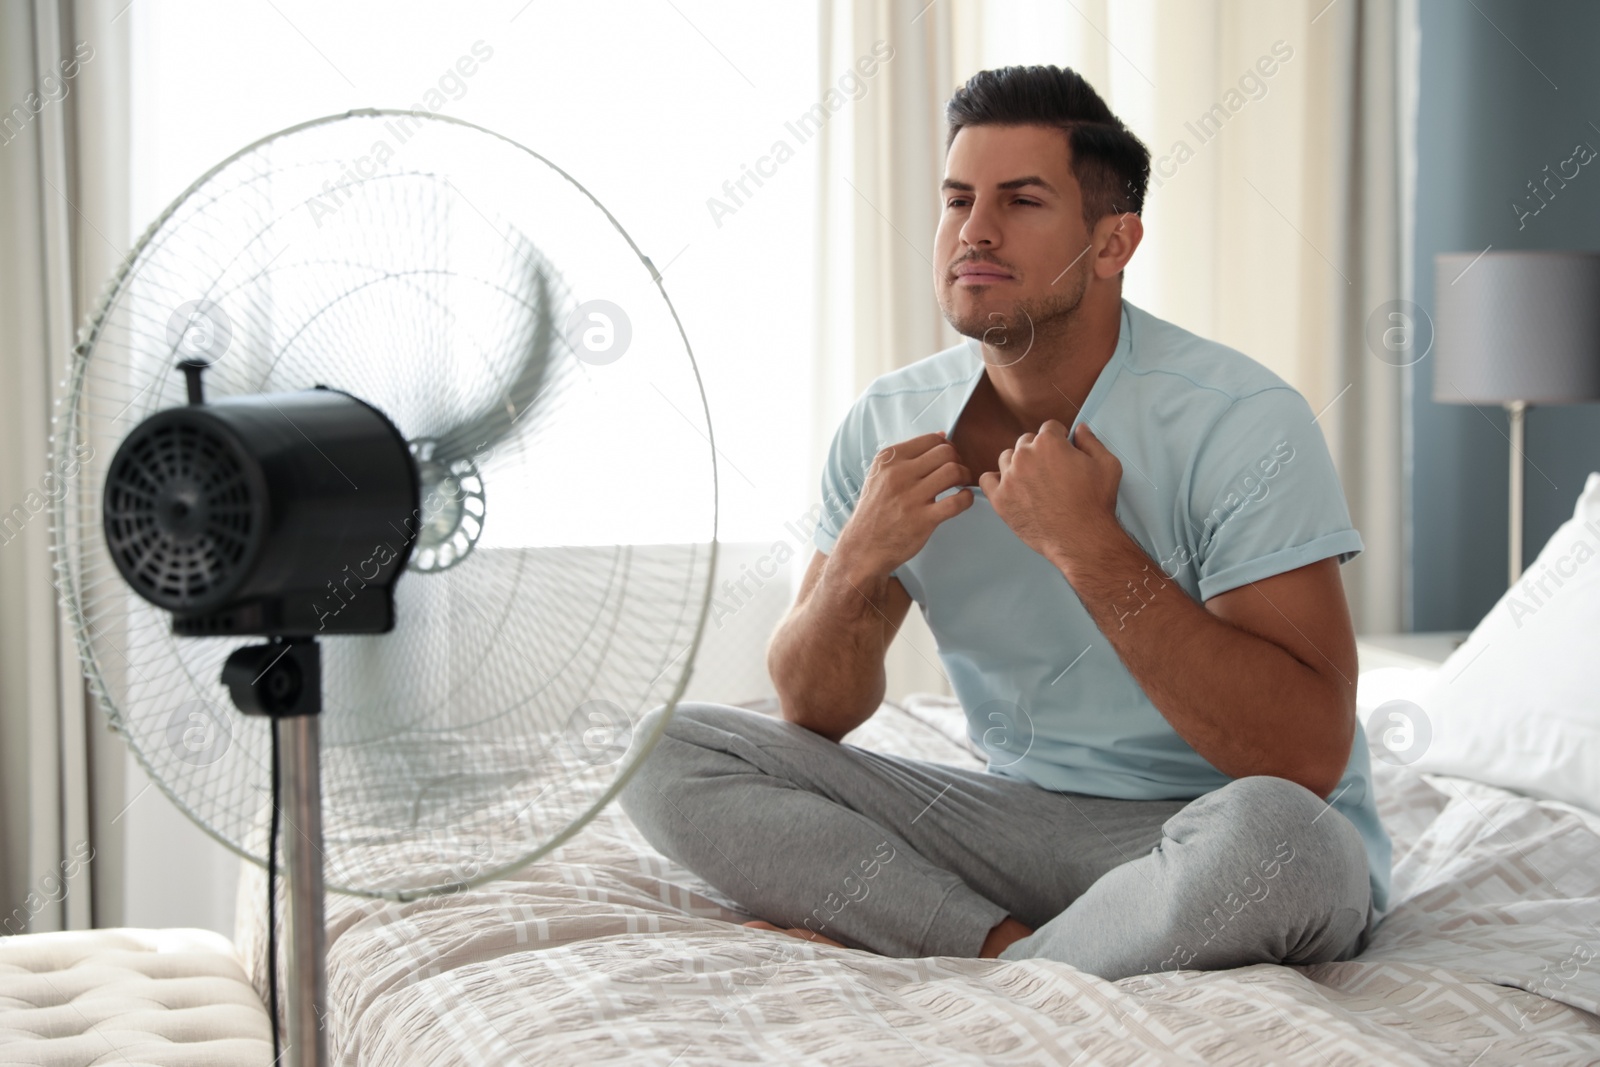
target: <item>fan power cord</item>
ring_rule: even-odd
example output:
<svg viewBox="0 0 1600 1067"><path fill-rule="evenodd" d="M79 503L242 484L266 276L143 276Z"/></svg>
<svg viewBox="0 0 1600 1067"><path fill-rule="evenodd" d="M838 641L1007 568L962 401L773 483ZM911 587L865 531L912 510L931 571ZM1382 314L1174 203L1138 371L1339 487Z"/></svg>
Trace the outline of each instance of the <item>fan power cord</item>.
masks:
<svg viewBox="0 0 1600 1067"><path fill-rule="evenodd" d="M274 1056L273 1065L278 1064L282 1056L279 1022L279 1000L277 972L276 895L275 891L277 872L277 844L280 831L280 795L279 791L280 757L276 719L268 721L271 738L271 810L267 866L268 883L267 888L268 957L267 970Z"/></svg>

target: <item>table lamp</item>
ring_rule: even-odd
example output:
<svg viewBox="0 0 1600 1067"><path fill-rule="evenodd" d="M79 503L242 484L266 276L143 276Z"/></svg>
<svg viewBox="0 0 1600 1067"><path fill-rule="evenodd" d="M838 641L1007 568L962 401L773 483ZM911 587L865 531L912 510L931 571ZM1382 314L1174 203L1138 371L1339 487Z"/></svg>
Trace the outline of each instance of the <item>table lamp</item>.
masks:
<svg viewBox="0 0 1600 1067"><path fill-rule="evenodd" d="M1600 253L1573 251L1489 251L1481 253L1442 253L1435 256L1435 335L1434 402L1498 404L1506 407L1510 418L1509 579L1514 586L1522 570L1524 421L1531 405L1600 401Z"/></svg>

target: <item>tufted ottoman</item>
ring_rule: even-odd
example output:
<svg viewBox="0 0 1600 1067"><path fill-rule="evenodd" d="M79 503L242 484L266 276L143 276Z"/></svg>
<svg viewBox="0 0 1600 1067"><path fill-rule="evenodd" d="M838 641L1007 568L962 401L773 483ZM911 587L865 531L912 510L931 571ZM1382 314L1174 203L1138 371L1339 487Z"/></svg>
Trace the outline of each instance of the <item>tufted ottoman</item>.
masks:
<svg viewBox="0 0 1600 1067"><path fill-rule="evenodd" d="M0 937L0 1064L76 1067L99 1064L142 1067L269 1067L273 1059L270 1017L238 964L231 942L214 932L190 929L153 930L113 929Z"/></svg>

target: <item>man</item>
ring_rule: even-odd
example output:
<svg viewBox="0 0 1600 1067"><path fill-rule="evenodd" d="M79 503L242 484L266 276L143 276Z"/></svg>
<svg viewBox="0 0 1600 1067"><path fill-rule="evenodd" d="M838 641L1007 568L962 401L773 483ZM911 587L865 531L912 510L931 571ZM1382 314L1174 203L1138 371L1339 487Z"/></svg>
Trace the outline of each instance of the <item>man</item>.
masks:
<svg viewBox="0 0 1600 1067"><path fill-rule="evenodd" d="M768 647L782 718L714 704L681 704L621 802L654 845L769 922L746 924L894 956L1049 957L1109 979L1161 970L1344 960L1362 949L1370 921L1386 907L1390 845L1374 810L1367 746L1354 716L1357 656L1337 566L1362 551L1325 443L1303 396L1257 362L1154 317L1121 299L1121 274L1139 245L1150 155L1079 75L1056 67L1012 67L978 73L952 97L934 282L943 314L970 341L879 377L846 415L830 447L822 494L844 506L823 512L800 595ZM884 654L914 600L922 610L988 767L981 772L875 753L840 741L877 710L885 693Z"/></svg>

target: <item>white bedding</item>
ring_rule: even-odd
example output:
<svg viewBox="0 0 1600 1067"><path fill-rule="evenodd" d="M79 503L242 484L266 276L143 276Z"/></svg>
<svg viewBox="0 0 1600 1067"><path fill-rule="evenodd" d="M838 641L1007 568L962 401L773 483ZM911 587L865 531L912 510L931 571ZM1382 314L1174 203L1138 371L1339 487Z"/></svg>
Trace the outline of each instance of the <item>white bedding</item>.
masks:
<svg viewBox="0 0 1600 1067"><path fill-rule="evenodd" d="M1305 1063L1318 1065L1600 1063L1600 819L1467 780L1432 778L1374 760L1380 812L1396 844L1391 912L1357 961L1304 967L1256 966L1223 972L1179 972L1109 983L1049 960L1006 962L956 958L890 959L739 927L748 918L699 879L650 848L615 804L550 857L504 880L452 896L401 905L334 896L328 899L330 1032L334 1062L348 1064L874 1064ZM950 763L981 766L963 743L959 709L946 700L920 700L903 707L887 703L848 743ZM263 872L250 866L240 897L239 948L259 988L264 989Z"/></svg>

